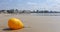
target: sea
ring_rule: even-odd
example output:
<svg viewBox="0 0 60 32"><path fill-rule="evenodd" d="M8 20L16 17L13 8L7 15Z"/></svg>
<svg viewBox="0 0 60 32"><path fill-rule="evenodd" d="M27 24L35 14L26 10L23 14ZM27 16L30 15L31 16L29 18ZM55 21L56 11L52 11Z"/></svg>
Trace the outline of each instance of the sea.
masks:
<svg viewBox="0 0 60 32"><path fill-rule="evenodd" d="M31 15L38 16L60 16L60 13L31 13Z"/></svg>

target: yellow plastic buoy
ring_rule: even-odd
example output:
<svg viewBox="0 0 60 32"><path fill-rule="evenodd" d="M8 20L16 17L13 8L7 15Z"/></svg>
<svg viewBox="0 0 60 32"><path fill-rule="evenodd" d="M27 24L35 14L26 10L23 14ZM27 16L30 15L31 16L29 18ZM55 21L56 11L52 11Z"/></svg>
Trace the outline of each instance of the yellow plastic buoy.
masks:
<svg viewBox="0 0 60 32"><path fill-rule="evenodd" d="M14 30L19 29L20 29L24 27L24 26L21 20L20 20L16 18L12 18L8 20L8 25L10 29L16 29Z"/></svg>

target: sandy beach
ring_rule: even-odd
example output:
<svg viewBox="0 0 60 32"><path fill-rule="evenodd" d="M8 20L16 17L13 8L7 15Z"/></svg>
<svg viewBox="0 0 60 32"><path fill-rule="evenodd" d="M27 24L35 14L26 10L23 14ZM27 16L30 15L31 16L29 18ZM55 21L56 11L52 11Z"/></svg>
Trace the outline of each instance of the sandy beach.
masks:
<svg viewBox="0 0 60 32"><path fill-rule="evenodd" d="M18 15L14 14L10 15L12 14L0 14L0 32L60 32L60 16L36 16L29 15L27 14L28 15L16 14ZM25 26L25 28L17 30L11 30L7 29L8 27L7 22L8 24L8 19L12 18L13 17L21 19Z"/></svg>

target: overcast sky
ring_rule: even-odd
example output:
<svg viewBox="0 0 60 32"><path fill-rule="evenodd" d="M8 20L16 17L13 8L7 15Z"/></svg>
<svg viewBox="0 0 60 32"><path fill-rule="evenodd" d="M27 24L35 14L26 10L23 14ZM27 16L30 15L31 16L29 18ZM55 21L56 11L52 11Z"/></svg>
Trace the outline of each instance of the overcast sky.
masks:
<svg viewBox="0 0 60 32"><path fill-rule="evenodd" d="M37 10L35 9L42 10L42 9L49 10L55 10L60 11L60 0L0 0L0 9L20 9L20 10L24 9L28 10L26 9L31 10Z"/></svg>

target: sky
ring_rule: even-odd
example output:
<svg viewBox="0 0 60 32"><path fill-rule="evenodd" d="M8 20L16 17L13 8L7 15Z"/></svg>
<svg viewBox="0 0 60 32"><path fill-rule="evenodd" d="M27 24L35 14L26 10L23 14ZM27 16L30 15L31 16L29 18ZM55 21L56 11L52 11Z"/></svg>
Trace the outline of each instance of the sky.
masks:
<svg viewBox="0 0 60 32"><path fill-rule="evenodd" d="M0 9L14 9L27 10L51 10L60 11L60 0L0 0Z"/></svg>

